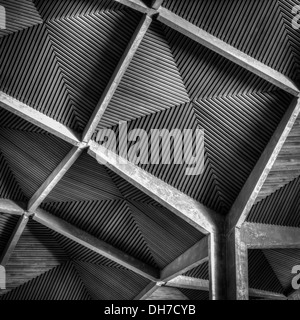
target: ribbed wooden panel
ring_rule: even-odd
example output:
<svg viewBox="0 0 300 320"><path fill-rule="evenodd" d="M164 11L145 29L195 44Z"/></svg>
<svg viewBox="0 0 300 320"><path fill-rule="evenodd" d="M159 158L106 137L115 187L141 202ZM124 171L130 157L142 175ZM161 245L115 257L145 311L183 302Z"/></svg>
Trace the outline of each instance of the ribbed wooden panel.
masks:
<svg viewBox="0 0 300 320"><path fill-rule="evenodd" d="M140 230L125 201L120 200L118 201L101 201L79 202L52 204L44 205L43 208L73 225L101 240L142 261L152 266L157 267L150 251Z"/></svg>
<svg viewBox="0 0 300 320"><path fill-rule="evenodd" d="M5 248L18 222L18 217L16 216L9 215L0 213L0 256L2 255L3 251Z"/></svg>
<svg viewBox="0 0 300 320"><path fill-rule="evenodd" d="M130 271L121 269L105 267L106 266L99 266L83 262L75 262L74 264L91 296L95 300L131 300L147 286L150 281Z"/></svg>
<svg viewBox="0 0 300 320"><path fill-rule="evenodd" d="M14 130L6 129L1 131L0 136L1 150L7 162L26 197L30 198L38 189L63 159L71 148L66 142L49 134L41 134L29 132L25 132Z"/></svg>
<svg viewBox="0 0 300 320"><path fill-rule="evenodd" d="M175 0L166 0L163 5L187 20L217 37L269 66L294 79L295 79L295 63L293 54L286 28L282 16L280 8L285 7L285 10L289 12L290 18L288 24L291 29L292 13L291 15L293 1L253 0L244 1L238 0L227 0L223 1L215 0L191 0L187 1Z"/></svg>
<svg viewBox="0 0 300 320"><path fill-rule="evenodd" d="M70 259L66 253L48 230L48 229L33 221L29 221L13 253L6 266L7 280L7 290L13 289L50 270Z"/></svg>
<svg viewBox="0 0 300 320"><path fill-rule="evenodd" d="M77 272L74 266L71 262L68 262L56 267L49 271L4 295L0 296L0 300L71 300L90 300L91 298Z"/></svg>
<svg viewBox="0 0 300 320"><path fill-rule="evenodd" d="M275 192L254 205L248 216L247 221L257 223L270 224L275 225L295 227L300 227L300 217L299 213L300 209L300 176L285 186Z"/></svg>
<svg viewBox="0 0 300 320"><path fill-rule="evenodd" d="M84 152L56 186L45 200L44 203L55 202L71 202L101 200L115 200L123 198L121 194L104 167L98 163L95 159L91 157L85 152Z"/></svg>
<svg viewBox="0 0 300 320"><path fill-rule="evenodd" d="M138 118L153 113L187 102L190 100L173 57L171 50L163 32L161 23L153 22L138 49L112 100L101 121L98 128L109 127L121 121Z"/></svg>
<svg viewBox="0 0 300 320"><path fill-rule="evenodd" d="M32 0L1 0L0 5L5 6L6 16L6 29L0 29L0 38L12 33L17 32L23 29L25 29L43 22Z"/></svg>
<svg viewBox="0 0 300 320"><path fill-rule="evenodd" d="M182 300L180 301L188 300L188 298L178 289L174 288L162 287L157 288L153 294L148 298L145 300L151 301L168 300L166 301L175 300Z"/></svg>
<svg viewBox="0 0 300 320"><path fill-rule="evenodd" d="M57 61L48 33L44 24L23 30L0 39L0 88L1 90L35 109L72 128L76 129L76 118L74 118L73 108L67 88L64 82L63 75Z"/></svg>
<svg viewBox="0 0 300 320"><path fill-rule="evenodd" d="M249 282L249 287L253 289L263 290L266 291L278 293L283 293L283 288L265 256L261 250L248 250L248 254Z"/></svg>
<svg viewBox="0 0 300 320"><path fill-rule="evenodd" d="M178 257L203 238L203 235L195 229L166 209L140 203L136 202L128 202L135 219L147 243L158 266L162 269Z"/></svg>
<svg viewBox="0 0 300 320"><path fill-rule="evenodd" d="M49 22L46 27L50 34L51 42L53 44L55 53L63 74L65 83L68 89L75 112L78 125L77 129L82 132L93 113L102 94L130 40L139 22L140 14L123 10L117 12L113 11L97 12L93 12L88 15L72 16Z"/></svg>

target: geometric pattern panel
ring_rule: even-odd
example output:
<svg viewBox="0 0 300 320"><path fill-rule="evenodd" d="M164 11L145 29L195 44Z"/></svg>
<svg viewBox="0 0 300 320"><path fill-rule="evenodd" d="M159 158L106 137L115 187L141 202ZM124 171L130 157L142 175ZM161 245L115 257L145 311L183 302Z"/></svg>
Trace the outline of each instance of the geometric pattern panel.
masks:
<svg viewBox="0 0 300 320"><path fill-rule="evenodd" d="M279 90L275 91L262 93L257 93L227 97L222 97L198 100L194 105L195 112L200 125L205 130L206 148L212 166L220 184L220 188L227 205L228 211L235 200L269 141L291 101L291 96Z"/></svg>
<svg viewBox="0 0 300 320"><path fill-rule="evenodd" d="M0 5L5 6L6 16L6 29L0 29L0 38L17 31L28 28L34 25L39 24L43 22L33 3L34 0L0 0Z"/></svg>
<svg viewBox="0 0 300 320"><path fill-rule="evenodd" d="M278 293L283 293L284 290L282 286L264 254L262 250L248 250L248 254L249 282L249 288L266 291Z"/></svg>
<svg viewBox="0 0 300 320"><path fill-rule="evenodd" d="M78 124L77 131L82 132L84 129L109 81L137 26L140 18L139 14L122 10L116 12L112 11L100 12L95 12L90 14L61 19L48 22L47 26L57 59L61 68L65 83L71 97L72 105L75 109L76 119Z"/></svg>
<svg viewBox="0 0 300 320"><path fill-rule="evenodd" d="M76 268L89 293L93 300L132 300L137 295L149 284L150 281L130 271L121 269L111 268L103 266L99 266L84 262L73 262Z"/></svg>
<svg viewBox="0 0 300 320"><path fill-rule="evenodd" d="M89 295L72 262L67 262L39 276L4 295L0 296L0 300L92 300Z"/></svg>
<svg viewBox="0 0 300 320"><path fill-rule="evenodd" d="M247 221L255 223L259 223L273 225L277 225L291 227L300 227L300 176L294 180L274 193L257 203L253 206L247 218Z"/></svg>
<svg viewBox="0 0 300 320"><path fill-rule="evenodd" d="M259 1L253 0L242 1L238 0L227 0L223 1L213 0L192 0L183 2L180 0L166 0L163 5L187 20L227 43L233 46L269 66L290 77L295 78L293 57L289 41L279 7L279 3L285 3L289 13L291 13L293 5L286 4L286 0L279 1L267 0L263 0ZM291 25L292 17L285 23Z"/></svg>
<svg viewBox="0 0 300 320"><path fill-rule="evenodd" d="M57 0L34 0L35 5L44 21L60 19L65 18L72 16L86 15L91 13L96 12L111 10L117 10L124 7L118 3L111 0L63 0L65 1Z"/></svg>
<svg viewBox="0 0 300 320"><path fill-rule="evenodd" d="M62 140L49 134L42 134L18 131L7 129L3 129L0 133L1 150L7 162L26 197L30 198L50 175L67 154L71 147L69 144Z"/></svg>
<svg viewBox="0 0 300 320"><path fill-rule="evenodd" d="M27 225L6 266L7 278L7 290L15 288L69 260L69 257L59 244L47 229L38 223L30 220Z"/></svg>
<svg viewBox="0 0 300 320"><path fill-rule="evenodd" d="M90 156L84 151L75 163L51 192L45 200L44 203L55 202L72 202L89 201L112 200L119 200L123 199L122 195L108 174L104 166L99 164L95 159Z"/></svg>
<svg viewBox="0 0 300 320"><path fill-rule="evenodd" d="M234 96L240 94L247 94L255 92L268 92L275 87L266 81L234 63L224 58L220 55L192 40L167 27L164 27L165 32L179 70L181 74L189 95L191 99L203 99L224 96Z"/></svg>
<svg viewBox="0 0 300 320"><path fill-rule="evenodd" d="M209 299L209 293L208 291L204 291L188 289L178 289L190 300L199 300L208 301Z"/></svg>
<svg viewBox="0 0 300 320"><path fill-rule="evenodd" d="M41 24L21 31L0 39L0 90L35 109L64 124L69 127L76 129L73 109L67 88L65 85L63 75L59 66L45 25Z"/></svg>
<svg viewBox="0 0 300 320"><path fill-rule="evenodd" d="M0 212L0 256L1 256L13 232L18 222L19 218L19 217L6 214L1 214Z"/></svg>
<svg viewBox="0 0 300 320"><path fill-rule="evenodd" d="M184 276L190 277L194 278L199 279L209 280L209 266L208 262L206 262L201 265L185 273Z"/></svg>
<svg viewBox="0 0 300 320"><path fill-rule="evenodd" d="M115 94L102 119L98 127L110 127L120 121L126 121L164 110L177 105L190 101L172 54L171 50L163 32L160 22L153 22L140 45Z"/></svg>
<svg viewBox="0 0 300 320"><path fill-rule="evenodd" d="M156 267L154 260L148 247L125 201L118 200L120 201L103 201L63 203L48 204L43 206L44 209L52 213L76 227L103 241L128 254L146 263Z"/></svg>
<svg viewBox="0 0 300 320"><path fill-rule="evenodd" d="M159 268L162 269L190 248L196 243L202 239L204 235L199 232L195 229L166 209L153 206L142 203L128 201L128 205L133 213L136 220Z"/></svg>

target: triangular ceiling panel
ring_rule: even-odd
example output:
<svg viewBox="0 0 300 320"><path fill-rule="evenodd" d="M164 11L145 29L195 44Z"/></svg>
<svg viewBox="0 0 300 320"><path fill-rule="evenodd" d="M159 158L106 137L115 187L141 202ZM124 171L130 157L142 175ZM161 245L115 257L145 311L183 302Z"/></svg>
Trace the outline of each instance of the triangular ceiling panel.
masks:
<svg viewBox="0 0 300 320"><path fill-rule="evenodd" d="M1 150L7 162L26 197L30 198L50 175L51 173L66 156L71 147L65 142L49 134L42 134L18 131L7 129L3 129L0 133Z"/></svg>
<svg viewBox="0 0 300 320"><path fill-rule="evenodd" d="M184 221L166 209L152 206L141 203L128 201L128 205L133 213L134 217L138 224L158 266L162 269L195 244L203 238L203 235Z"/></svg>
<svg viewBox="0 0 300 320"><path fill-rule="evenodd" d="M94 300L131 300L141 292L146 287L149 282L150 281L130 271L122 269L111 268L103 266L99 266L83 262L74 262L75 265L87 289Z"/></svg>
<svg viewBox="0 0 300 320"><path fill-rule="evenodd" d="M43 208L73 225L133 257L156 268L154 260L148 247L125 201L120 200L118 201L100 201L64 203L43 205Z"/></svg>
<svg viewBox="0 0 300 320"><path fill-rule="evenodd" d="M17 287L46 272L63 263L70 258L51 234L48 229L37 223L30 220L27 225L6 266L7 280L7 290L12 289Z"/></svg>
<svg viewBox="0 0 300 320"><path fill-rule="evenodd" d="M189 271L184 274L185 276L194 278L199 279L209 280L209 264L207 261L199 266Z"/></svg>
<svg viewBox="0 0 300 320"><path fill-rule="evenodd" d="M206 147L210 161L219 182L221 191L228 211L238 195L273 134L291 101L291 96L280 91L266 93L259 93L226 97L222 97L198 100L194 105L194 109L200 125L205 129L205 135Z"/></svg>
<svg viewBox="0 0 300 320"><path fill-rule="evenodd" d="M292 78L295 76L294 71L293 56L289 44L289 38L285 32L285 28L281 22L281 17L278 3L284 2L285 6L289 8L289 14L292 10L292 6L285 0L280 1L268 0L257 1L253 0L242 1L238 0L227 0L223 1L215 0L192 0L188 1L174 0L165 0L163 5L187 20L220 39L242 51L267 65ZM292 14L287 23L291 26L291 22L293 18Z"/></svg>
<svg viewBox="0 0 300 320"><path fill-rule="evenodd" d="M76 120L68 92L63 79L63 75L57 62L45 25L38 25L0 39L0 90L30 106L35 109L72 128L77 129Z"/></svg>
<svg viewBox="0 0 300 320"><path fill-rule="evenodd" d="M122 8L122 5L112 0L63 0L65 1L57 0L33 0L41 16L45 21L64 18L72 16L86 15L92 13L103 11L112 10L117 10Z"/></svg>
<svg viewBox="0 0 300 320"><path fill-rule="evenodd" d="M209 299L209 292L207 291L194 290L188 289L179 289L181 293L185 295L189 300L195 300L208 301Z"/></svg>
<svg viewBox="0 0 300 320"><path fill-rule="evenodd" d="M194 41L165 26L165 32L171 46L174 57L183 79L191 99L199 99L220 96L230 96L240 94L245 94L255 92L265 92L274 89L274 86L250 72L217 54Z"/></svg>
<svg viewBox="0 0 300 320"><path fill-rule="evenodd" d="M91 13L89 15L77 16L54 21L50 21L47 25L57 58L63 71L64 78L71 96L74 105L76 109L76 115L80 122L80 126L79 131L83 131L97 104L102 94L130 40L139 22L140 15L136 13L122 10L116 12L112 11Z"/></svg>
<svg viewBox="0 0 300 320"><path fill-rule="evenodd" d="M70 261L56 267L49 271L24 284L4 295L0 296L0 300L90 300L91 298L77 272L74 266Z"/></svg>
<svg viewBox="0 0 300 320"><path fill-rule="evenodd" d="M6 29L0 29L0 38L12 33L25 29L38 24L42 23L43 21L40 16L34 5L32 0L1 0L0 5L5 8L5 19L6 17L5 25Z"/></svg>
<svg viewBox="0 0 300 320"><path fill-rule="evenodd" d="M278 293L283 293L283 288L277 277L265 256L261 250L248 250L248 254L249 282L249 288L261 290Z"/></svg>
<svg viewBox="0 0 300 320"><path fill-rule="evenodd" d="M161 24L157 22L153 22L140 45L116 92L103 117L98 127L109 127L121 121L127 121L133 119L142 117L146 115L170 108L177 105L190 101L189 97L173 57L171 50L162 30Z"/></svg>
<svg viewBox="0 0 300 320"><path fill-rule="evenodd" d="M101 165L93 158L84 152L56 186L43 203L56 202L72 202L89 201L112 200L123 199L123 197L107 172L103 165Z"/></svg>

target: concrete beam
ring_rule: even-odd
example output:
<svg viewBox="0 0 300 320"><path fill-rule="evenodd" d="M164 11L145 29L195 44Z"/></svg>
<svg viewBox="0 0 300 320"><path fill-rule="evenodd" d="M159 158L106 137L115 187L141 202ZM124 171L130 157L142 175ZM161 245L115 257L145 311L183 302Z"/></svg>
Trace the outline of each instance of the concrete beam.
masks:
<svg viewBox="0 0 300 320"><path fill-rule="evenodd" d="M18 204L18 203L11 200L5 199L0 199L0 213L4 213L14 215L18 215L20 216L24 214L25 212L25 205L23 204Z"/></svg>
<svg viewBox="0 0 300 320"><path fill-rule="evenodd" d="M136 273L152 281L158 281L159 275L159 271L152 267L140 261L135 258L128 255L116 248L96 238L63 220L40 209L37 209L32 219L38 222L52 230L91 250L111 260Z"/></svg>
<svg viewBox="0 0 300 320"><path fill-rule="evenodd" d="M300 99L294 98L292 102L271 139L244 186L226 218L226 227L227 233L236 227L240 228L245 221L258 196L260 191L270 172L276 160L300 113Z"/></svg>
<svg viewBox="0 0 300 320"><path fill-rule="evenodd" d="M97 142L90 141L89 144L90 147L88 153L99 162L105 164L110 169L130 183L139 189L178 216L203 233L206 234L213 232L222 228L223 221L223 217L212 210L208 208L171 186L135 165L120 157L112 152L101 146Z"/></svg>
<svg viewBox="0 0 300 320"><path fill-rule="evenodd" d="M161 6L164 0L152 0L152 7L154 10L158 10Z"/></svg>
<svg viewBox="0 0 300 320"><path fill-rule="evenodd" d="M204 291L209 291L209 280L198 279L184 276L179 276L166 283L166 286L178 288L195 290Z"/></svg>
<svg viewBox="0 0 300 320"><path fill-rule="evenodd" d="M87 143L91 138L103 116L109 104L112 99L114 94L131 62L138 48L151 24L152 20L148 15L144 15L141 20L141 21L129 43L123 55L102 96L96 107L96 108L83 134L82 140Z"/></svg>
<svg viewBox="0 0 300 320"><path fill-rule="evenodd" d="M139 0L113 0L116 2L121 3L121 4L130 8L136 11L138 11L144 14L152 15L156 13L157 13L157 11L148 7L143 1Z"/></svg>
<svg viewBox="0 0 300 320"><path fill-rule="evenodd" d="M300 228L283 227L279 226L258 224L252 223L244 223L241 229L241 232L243 240L246 244L249 249L279 249L300 248Z"/></svg>
<svg viewBox="0 0 300 320"><path fill-rule="evenodd" d="M0 106L6 110L20 117L42 129L62 139L75 146L79 146L80 142L78 137L76 133L71 129L49 117L25 104L8 95L1 91L0 92Z"/></svg>
<svg viewBox="0 0 300 320"><path fill-rule="evenodd" d="M216 37L203 30L168 10L162 7L158 9L159 15L157 19L164 24L170 27L195 41L221 55L227 59L244 68L280 88L293 95L298 97L300 93L300 89L296 86L294 82L284 75L239 50Z"/></svg>

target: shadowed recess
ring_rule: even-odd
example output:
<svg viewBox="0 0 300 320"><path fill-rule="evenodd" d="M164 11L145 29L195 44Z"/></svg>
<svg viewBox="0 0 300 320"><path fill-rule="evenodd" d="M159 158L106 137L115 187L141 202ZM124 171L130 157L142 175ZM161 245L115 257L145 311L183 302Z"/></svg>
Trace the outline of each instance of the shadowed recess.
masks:
<svg viewBox="0 0 300 320"><path fill-rule="evenodd" d="M277 293L283 293L283 288L275 274L263 252L264 251L258 250L248 250L248 254L249 282L249 288L267 291Z"/></svg>
<svg viewBox="0 0 300 320"><path fill-rule="evenodd" d="M75 262L74 264L93 300L131 300L138 294L148 285L149 281L138 275L137 275L130 271L121 269L111 268L104 266L99 266L83 262Z"/></svg>
<svg viewBox="0 0 300 320"><path fill-rule="evenodd" d="M169 41L174 57L191 99L199 99L220 96L230 96L240 94L244 94L256 92L265 92L274 89L274 86L250 72L228 60L190 39L167 27L164 27L167 38Z"/></svg>
<svg viewBox="0 0 300 320"><path fill-rule="evenodd" d="M17 288L4 295L0 296L0 300L90 300L91 298L77 272L74 266L71 262L68 262L58 266L36 278Z"/></svg>
<svg viewBox="0 0 300 320"><path fill-rule="evenodd" d="M296 80L295 68L299 68L299 64L295 62L295 58L299 59L299 51L295 53L293 43L290 38L291 34L297 37L296 32L292 32L292 26L291 22L293 18L292 9L297 1L290 1L283 0L279 1L267 0L258 1L254 0L243 1L237 0L227 0L223 1L213 0L192 0L188 1L174 0L166 0L162 5L204 30L274 69ZM294 46L298 43L294 41Z"/></svg>
<svg viewBox="0 0 300 320"><path fill-rule="evenodd" d="M80 202L47 204L42 206L44 209L75 226L99 239L132 256L143 262L156 268L157 266L137 224L125 201L119 200L115 201L100 201Z"/></svg>
<svg viewBox="0 0 300 320"><path fill-rule="evenodd" d="M47 22L47 30L49 31L59 65L61 66L64 80L69 92L79 126L77 130L81 132L87 124L102 94L130 40L139 22L140 14L126 10L116 12L112 11L91 13L87 15L75 16L54 21Z"/></svg>

